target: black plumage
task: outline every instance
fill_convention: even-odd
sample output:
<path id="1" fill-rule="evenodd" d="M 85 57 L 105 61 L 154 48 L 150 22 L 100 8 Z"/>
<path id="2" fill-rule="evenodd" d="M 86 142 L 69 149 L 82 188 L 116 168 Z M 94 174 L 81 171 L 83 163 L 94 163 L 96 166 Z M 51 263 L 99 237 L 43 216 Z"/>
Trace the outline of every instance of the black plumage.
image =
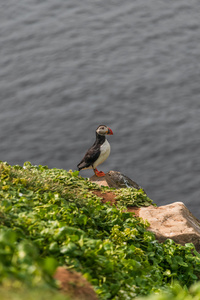
<path id="1" fill-rule="evenodd" d="M 84 157 L 81 161 L 77 166 L 79 171 L 82 169 L 92 167 L 94 163 L 99 157 L 101 152 L 100 151 L 100 147 L 105 141 L 105 136 L 99 135 L 96 131 L 96 139 L 93 145 L 89 148 Z"/>
<path id="2" fill-rule="evenodd" d="M 96 130 L 96 139 L 93 145 L 90 147 L 81 161 L 77 166 L 79 171 L 83 169 L 90 169 L 92 168 L 97 176 L 105 176 L 105 174 L 101 171 L 97 171 L 97 166 L 102 163 L 106 160 L 110 153 L 110 145 L 107 140 L 105 136 L 106 135 L 112 135 L 113 133 L 111 129 L 105 125 L 100 125 Z"/>

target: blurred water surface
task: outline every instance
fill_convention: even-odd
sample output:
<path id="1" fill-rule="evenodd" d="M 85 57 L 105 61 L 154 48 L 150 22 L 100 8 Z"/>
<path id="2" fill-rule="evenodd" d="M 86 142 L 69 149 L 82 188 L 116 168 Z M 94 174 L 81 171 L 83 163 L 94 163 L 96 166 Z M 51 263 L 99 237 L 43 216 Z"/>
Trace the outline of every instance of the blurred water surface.
<path id="1" fill-rule="evenodd" d="M 100 124 L 107 124 L 115 134 L 109 138 L 112 147 L 110 158 L 99 168 L 104 171 L 115 170 L 120 171 L 141 185 L 158 206 L 176 201 L 183 201 L 196 217 L 200 217 L 199 203 L 200 199 L 200 164 L 199 160 L 200 142 L 199 130 L 200 124 L 200 86 L 199 82 L 200 74 L 200 2 L 196 0 L 187 1 L 129 0 L 119 1 L 81 0 L 50 0 L 46 1 L 32 0 L 8 0 L 0 3 L 0 11 L 0 159 L 11 164 L 22 164 L 27 160 L 35 164 L 40 164 L 67 169 L 75 169 L 87 149 L 94 141 L 96 127 Z M 91 176 L 93 171 L 81 171 L 82 176 Z"/>

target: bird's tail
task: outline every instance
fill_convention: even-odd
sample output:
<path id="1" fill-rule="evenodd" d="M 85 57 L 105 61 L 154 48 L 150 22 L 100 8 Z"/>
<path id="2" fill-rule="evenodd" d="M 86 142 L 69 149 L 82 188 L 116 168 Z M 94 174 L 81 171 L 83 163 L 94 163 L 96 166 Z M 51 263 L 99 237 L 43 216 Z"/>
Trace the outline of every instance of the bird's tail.
<path id="1" fill-rule="evenodd" d="M 86 169 L 90 167 L 90 164 L 86 164 L 85 162 L 81 162 L 77 165 L 78 171 L 79 171 L 83 169 Z"/>

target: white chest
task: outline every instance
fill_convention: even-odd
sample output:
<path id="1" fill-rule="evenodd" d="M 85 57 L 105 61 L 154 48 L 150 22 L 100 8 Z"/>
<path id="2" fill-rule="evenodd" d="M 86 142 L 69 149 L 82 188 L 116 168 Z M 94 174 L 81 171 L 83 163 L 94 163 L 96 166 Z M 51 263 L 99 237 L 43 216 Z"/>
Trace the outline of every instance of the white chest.
<path id="1" fill-rule="evenodd" d="M 108 157 L 110 153 L 110 145 L 106 139 L 105 141 L 100 147 L 100 151 L 101 153 L 99 157 L 95 163 L 93 165 L 94 169 L 95 168 L 99 165 L 103 163 Z"/>

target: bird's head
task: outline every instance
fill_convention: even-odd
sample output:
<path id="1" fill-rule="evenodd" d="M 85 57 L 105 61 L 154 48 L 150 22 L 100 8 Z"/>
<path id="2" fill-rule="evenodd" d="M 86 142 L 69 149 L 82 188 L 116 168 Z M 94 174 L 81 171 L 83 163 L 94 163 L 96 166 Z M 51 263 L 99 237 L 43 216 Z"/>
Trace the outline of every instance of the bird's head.
<path id="1" fill-rule="evenodd" d="M 97 129 L 96 128 L 96 133 L 103 136 L 106 135 L 113 135 L 113 131 L 108 127 L 105 125 L 99 125 Z"/>

